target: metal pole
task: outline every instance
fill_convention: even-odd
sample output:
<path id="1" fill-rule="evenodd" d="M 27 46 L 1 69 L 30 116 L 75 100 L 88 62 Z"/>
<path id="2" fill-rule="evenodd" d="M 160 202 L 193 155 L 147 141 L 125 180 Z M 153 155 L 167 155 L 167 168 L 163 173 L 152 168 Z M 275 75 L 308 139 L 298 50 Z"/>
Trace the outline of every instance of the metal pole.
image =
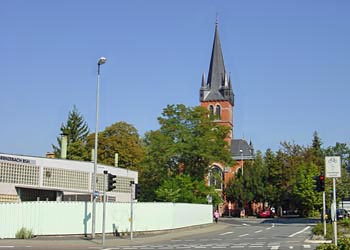
<path id="1" fill-rule="evenodd" d="M 333 178 L 333 204 L 334 212 L 334 216 L 333 225 L 334 243 L 337 247 L 337 216 L 336 212 L 337 208 L 336 203 L 336 178 Z"/>
<path id="2" fill-rule="evenodd" d="M 97 195 L 96 196 L 97 189 L 96 191 L 97 181 L 97 165 L 98 137 L 98 133 L 99 107 L 99 95 L 100 75 L 100 66 L 105 63 L 107 59 L 104 57 L 100 57 L 98 61 L 97 79 L 96 90 L 96 113 L 95 134 L 94 155 L 94 162 L 93 183 L 93 197 L 92 218 L 92 230 L 91 237 L 95 239 L 95 235 L 96 215 L 96 201 Z"/>
<path id="3" fill-rule="evenodd" d="M 130 184 L 131 195 L 130 198 L 131 198 L 130 205 L 131 203 L 130 212 L 130 240 L 134 239 L 133 238 L 133 202 L 134 198 L 133 195 L 134 185 L 134 181 L 131 181 Z"/>
<path id="4" fill-rule="evenodd" d="M 108 174 L 108 171 L 105 170 L 104 173 L 104 181 L 103 185 L 104 189 L 103 198 L 103 212 L 102 229 L 102 246 L 104 249 L 105 243 L 105 227 L 106 211 L 106 192 L 107 188 L 106 186 Z"/>
<path id="5" fill-rule="evenodd" d="M 95 135 L 94 154 L 94 163 L 93 182 L 93 198 L 92 217 L 92 232 L 91 237 L 95 239 L 95 234 L 96 214 L 96 198 L 97 198 L 96 194 L 97 166 L 97 159 L 98 139 L 98 127 L 99 107 L 99 95 L 100 75 L 100 63 L 98 63 L 97 81 L 96 90 L 96 111 L 95 130 Z"/>
<path id="6" fill-rule="evenodd" d="M 326 236 L 326 217 L 325 219 L 326 215 L 326 204 L 325 195 L 325 191 L 323 191 L 323 220 L 324 232 L 324 236 Z"/>
<path id="7" fill-rule="evenodd" d="M 244 169 L 243 156 L 243 151 L 244 150 L 240 149 L 241 163 L 241 171 L 242 169 L 241 173 L 242 171 L 242 177 L 244 173 Z"/>

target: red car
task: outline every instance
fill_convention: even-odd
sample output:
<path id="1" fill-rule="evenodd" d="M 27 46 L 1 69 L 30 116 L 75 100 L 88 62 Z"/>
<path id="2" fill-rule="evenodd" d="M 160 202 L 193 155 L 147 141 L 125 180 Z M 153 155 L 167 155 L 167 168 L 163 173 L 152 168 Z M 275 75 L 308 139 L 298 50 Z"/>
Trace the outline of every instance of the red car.
<path id="1" fill-rule="evenodd" d="M 267 210 L 265 210 L 258 213 L 257 216 L 259 218 L 273 218 L 274 216 L 273 212 L 269 209 Z"/>

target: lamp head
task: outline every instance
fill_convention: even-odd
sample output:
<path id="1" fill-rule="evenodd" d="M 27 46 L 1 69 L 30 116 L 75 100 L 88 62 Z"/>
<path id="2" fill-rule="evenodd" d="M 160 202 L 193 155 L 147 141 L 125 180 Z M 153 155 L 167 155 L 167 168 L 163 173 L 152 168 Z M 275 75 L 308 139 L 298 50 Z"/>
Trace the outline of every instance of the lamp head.
<path id="1" fill-rule="evenodd" d="M 108 59 L 104 57 L 100 57 L 98 61 L 98 65 L 100 65 L 104 64 L 107 60 Z"/>

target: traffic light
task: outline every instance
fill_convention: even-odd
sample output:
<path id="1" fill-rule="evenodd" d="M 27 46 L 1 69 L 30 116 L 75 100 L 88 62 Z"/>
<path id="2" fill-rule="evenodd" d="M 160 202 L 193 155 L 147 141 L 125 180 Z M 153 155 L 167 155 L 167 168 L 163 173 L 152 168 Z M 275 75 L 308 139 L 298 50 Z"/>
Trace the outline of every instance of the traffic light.
<path id="1" fill-rule="evenodd" d="M 322 192 L 325 191 L 325 176 L 322 174 L 318 176 L 315 176 L 313 177 L 314 181 L 315 188 L 313 189 L 318 192 Z"/>
<path id="2" fill-rule="evenodd" d="M 117 175 L 115 175 L 108 173 L 108 184 L 107 191 L 111 191 L 115 189 L 116 188 L 114 184 L 116 183 L 116 179 L 115 181 L 116 176 Z"/>
<path id="3" fill-rule="evenodd" d="M 135 184 L 135 199 L 139 199 L 141 195 L 141 188 L 140 184 Z"/>
<path id="4" fill-rule="evenodd" d="M 325 176 L 321 174 L 319 177 L 319 181 L 320 191 L 321 192 L 325 191 Z"/>
<path id="5" fill-rule="evenodd" d="M 314 183 L 314 190 L 318 192 L 320 192 L 320 185 L 319 176 L 315 176 L 313 177 Z"/>

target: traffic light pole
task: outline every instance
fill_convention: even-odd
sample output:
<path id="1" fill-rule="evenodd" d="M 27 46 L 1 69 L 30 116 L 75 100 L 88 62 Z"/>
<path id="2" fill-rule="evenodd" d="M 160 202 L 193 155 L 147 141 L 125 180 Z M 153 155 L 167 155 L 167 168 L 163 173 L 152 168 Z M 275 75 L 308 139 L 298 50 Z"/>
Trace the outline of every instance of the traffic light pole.
<path id="1" fill-rule="evenodd" d="M 133 208 L 134 192 L 134 188 L 135 186 L 134 181 L 130 181 L 130 200 L 131 198 L 130 203 L 130 240 L 134 239 L 133 238 Z"/>
<path id="2" fill-rule="evenodd" d="M 105 170 L 104 173 L 103 192 L 103 212 L 102 229 L 102 248 L 104 248 L 105 244 L 105 227 L 106 209 L 106 195 L 108 176 L 108 171 Z"/>
<path id="3" fill-rule="evenodd" d="M 324 238 L 326 235 L 326 204 L 325 195 L 325 191 L 321 192 L 323 193 L 323 218 L 324 234 Z"/>
<path id="4" fill-rule="evenodd" d="M 336 203 L 336 178 L 333 178 L 333 199 L 332 208 L 334 212 L 333 213 L 334 218 L 332 218 L 333 220 L 333 235 L 334 243 L 337 247 L 337 216 L 336 212 L 337 208 Z"/>

